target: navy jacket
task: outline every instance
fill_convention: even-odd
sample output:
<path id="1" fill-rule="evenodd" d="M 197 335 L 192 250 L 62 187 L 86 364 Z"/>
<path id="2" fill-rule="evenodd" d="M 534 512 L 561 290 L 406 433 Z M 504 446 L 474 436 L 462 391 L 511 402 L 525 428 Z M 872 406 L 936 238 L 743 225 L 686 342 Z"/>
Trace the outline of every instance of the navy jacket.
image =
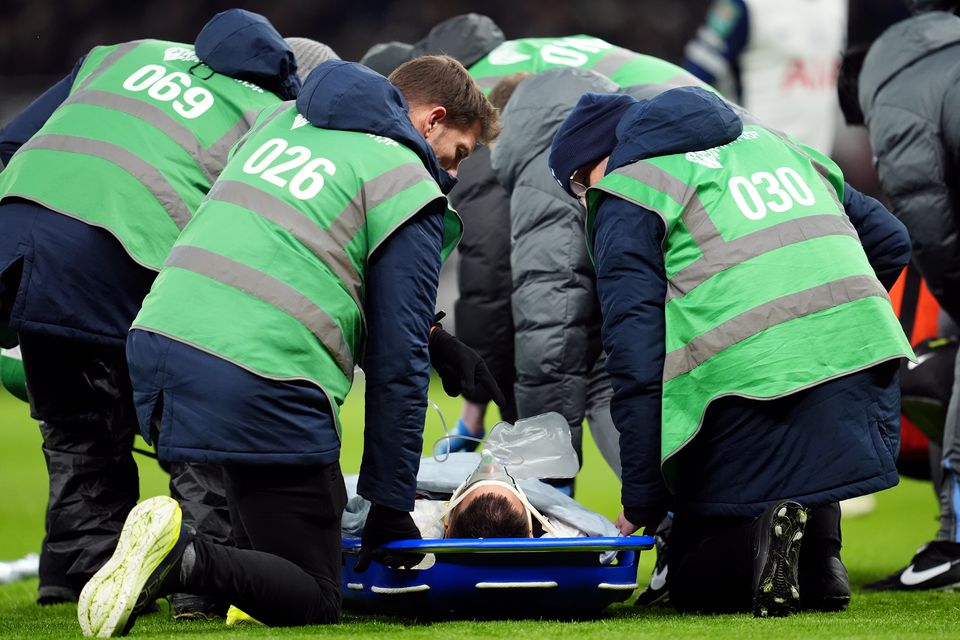
<path id="1" fill-rule="evenodd" d="M 221 359 L 160 336 L 133 331 L 127 347 L 139 416 L 144 436 L 150 436 L 151 416 L 160 411 L 159 453 L 162 459 L 245 464 L 329 464 L 337 461 L 340 447 L 328 401 L 318 388 L 308 383 L 271 381 L 254 375 Z M 401 510 L 412 510 L 420 455 L 429 381 L 428 337 L 436 300 L 443 232 L 443 207 L 423 211 L 388 238 L 371 258 L 365 276 L 366 345 L 362 366 L 366 375 L 364 450 L 358 491 L 367 500 Z M 383 77 L 355 63 L 332 61 L 320 65 L 307 79 L 297 101 L 297 110 L 316 126 L 369 133 L 395 139 L 415 151 L 445 192 L 456 182 L 442 170 L 431 148 L 410 122 L 402 96 Z M 165 410 L 171 400 L 179 407 L 175 412 Z M 164 406 L 158 410 L 156 402 L 162 395 Z"/>
<path id="2" fill-rule="evenodd" d="M 664 228 L 657 214 L 609 195 L 599 204 L 594 241 L 599 294 L 603 315 L 603 339 L 615 393 L 611 409 L 621 434 L 623 477 L 622 501 L 629 519 L 639 525 L 650 523 L 667 508 L 703 515 L 754 516 L 775 499 L 792 498 L 816 505 L 886 488 L 897 482 L 894 461 L 899 442 L 899 393 L 895 362 L 875 367 L 772 402 L 727 397 L 710 404 L 701 433 L 678 456 L 678 481 L 669 492 L 660 471 L 660 413 L 664 351 L 664 303 L 667 285 L 662 250 Z M 676 89 L 630 107 L 619 124 L 617 143 L 606 172 L 644 158 L 714 147 L 737 139 L 742 129 L 740 119 L 717 98 L 697 88 Z M 875 200 L 845 186 L 844 204 L 879 280 L 889 288 L 910 258 L 907 230 Z"/>
<path id="3" fill-rule="evenodd" d="M 135 263 L 110 232 L 50 211 L 35 203 L 7 198 L 0 204 L 0 274 L 22 268 L 22 277 L 0 277 L 0 298 L 17 299 L 12 309 L 6 309 L 10 326 L 17 331 L 29 331 L 95 343 L 122 347 L 130 325 L 156 273 Z M 210 68 L 224 74 L 253 81 L 285 98 L 292 98 L 300 87 L 292 51 L 270 23 L 260 15 L 234 8 L 210 19 L 194 42 L 199 55 Z M 38 131 L 69 94 L 83 59 L 68 76 L 53 86 L 18 115 L 0 133 L 0 161 L 7 165 L 14 153 Z"/>

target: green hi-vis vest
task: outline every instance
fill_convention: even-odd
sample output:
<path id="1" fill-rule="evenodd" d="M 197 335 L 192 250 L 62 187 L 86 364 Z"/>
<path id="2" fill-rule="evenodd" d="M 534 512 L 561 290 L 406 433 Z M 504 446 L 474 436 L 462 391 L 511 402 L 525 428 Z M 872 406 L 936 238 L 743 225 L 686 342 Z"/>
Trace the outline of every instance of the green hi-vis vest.
<path id="1" fill-rule="evenodd" d="M 712 149 L 645 159 L 612 171 L 588 191 L 587 239 L 592 253 L 594 216 L 601 192 L 609 193 L 657 213 L 665 223 L 664 260 L 668 285 L 665 306 L 665 354 L 662 397 L 661 453 L 667 478 L 675 471 L 666 462 L 698 433 L 708 405 L 716 398 L 730 395 L 760 399 L 781 397 L 889 360 L 914 356 L 883 287 L 878 281 L 842 205 L 843 179 L 838 167 L 829 158 L 758 126 L 747 126 L 736 141 Z"/>
<path id="2" fill-rule="evenodd" d="M 518 72 L 539 73 L 548 69 L 568 67 L 592 70 L 611 79 L 621 87 L 643 84 L 665 84 L 671 86 L 706 86 L 703 82 L 676 65 L 658 58 L 637 53 L 611 44 L 603 40 L 585 35 L 576 35 L 562 38 L 530 38 L 506 41 L 469 68 L 469 72 L 485 93 L 489 93 L 495 85 L 506 77 Z"/>
<path id="3" fill-rule="evenodd" d="M 364 340 L 363 300 L 366 268 L 371 256 L 395 230 L 432 202 L 445 206 L 443 260 L 460 239 L 462 223 L 415 152 L 391 139 L 364 133 L 314 128 L 289 101 L 265 113 L 236 150 L 194 218 L 179 236 L 132 326 L 156 332 L 221 357 L 268 379 L 309 381 L 324 389 L 336 417 L 352 383 L 355 362 L 359 360 Z"/>
<path id="4" fill-rule="evenodd" d="M 181 229 L 186 225 L 226 162 L 228 151 L 251 126 L 262 108 L 279 103 L 281 98 L 252 84 L 215 73 L 198 60 L 191 45 L 148 40 L 94 48 L 84 61 L 66 101 L 58 108 L 36 135 L 23 145 L 0 176 L 0 198 L 17 196 L 107 230 L 118 238 L 134 261 L 158 271 Z"/>

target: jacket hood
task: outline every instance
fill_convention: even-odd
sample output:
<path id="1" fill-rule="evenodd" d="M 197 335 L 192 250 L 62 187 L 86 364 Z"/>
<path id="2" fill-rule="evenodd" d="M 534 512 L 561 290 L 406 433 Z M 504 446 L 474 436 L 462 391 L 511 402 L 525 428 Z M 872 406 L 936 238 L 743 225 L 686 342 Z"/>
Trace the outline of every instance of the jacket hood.
<path id="1" fill-rule="evenodd" d="M 439 23 L 431 29 L 427 36 L 414 44 L 410 58 L 426 55 L 449 55 L 468 68 L 505 41 L 505 37 L 502 31 L 492 19 L 486 16 L 474 13 L 455 16 Z"/>
<path id="2" fill-rule="evenodd" d="M 871 47 L 864 61 L 859 80 L 859 101 L 864 114 L 871 108 L 876 95 L 888 81 L 918 60 L 949 46 L 960 43 L 960 18 L 951 13 L 940 11 L 934 11 L 915 16 L 894 24 L 883 33 Z"/>
<path id="3" fill-rule="evenodd" d="M 308 77 L 296 100 L 297 111 L 313 125 L 321 128 L 361 132 L 390 138 L 413 150 L 446 194 L 457 181 L 441 168 L 432 149 L 419 131 L 413 126 L 408 114 L 408 106 L 402 94 L 384 77 L 361 64 L 337 60 L 322 62 Z"/>
<path id="4" fill-rule="evenodd" d="M 296 96 L 301 84 L 296 74 L 297 68 L 294 53 L 273 26 L 264 16 L 241 9 L 230 9 L 214 16 L 202 29 L 195 40 L 195 51 L 199 59 L 216 72 L 235 78 L 252 82 L 284 99 L 292 99 Z"/>
<path id="5" fill-rule="evenodd" d="M 617 85 L 607 78 L 592 71 L 569 69 L 553 69 L 527 79 L 520 83 L 504 109 L 502 116 L 502 131 L 492 151 L 492 165 L 498 181 L 510 192 L 528 164 L 543 153 L 549 151 L 554 135 L 583 94 L 590 92 L 599 93 L 617 92 Z M 549 176 L 549 170 L 544 160 L 543 171 Z"/>
<path id="6" fill-rule="evenodd" d="M 733 141 L 742 134 L 743 123 L 737 113 L 714 93 L 695 87 L 682 87 L 666 91 L 648 100 L 642 100 L 628 109 L 617 126 L 617 144 L 611 154 L 607 172 L 636 161 L 651 157 L 708 149 Z"/>

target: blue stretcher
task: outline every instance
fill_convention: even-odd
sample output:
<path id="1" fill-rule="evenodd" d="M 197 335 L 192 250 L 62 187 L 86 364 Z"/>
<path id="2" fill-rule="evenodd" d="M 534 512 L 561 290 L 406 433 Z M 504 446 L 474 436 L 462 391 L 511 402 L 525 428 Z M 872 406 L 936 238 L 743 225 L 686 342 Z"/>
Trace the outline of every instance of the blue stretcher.
<path id="1" fill-rule="evenodd" d="M 626 600 L 637 587 L 637 564 L 640 551 L 654 547 L 654 538 L 647 536 L 517 539 L 434 539 L 397 541 L 384 546 L 388 549 L 434 554 L 435 562 L 425 570 L 392 569 L 374 561 L 363 574 L 354 570 L 361 539 L 350 536 L 343 539 L 344 560 L 342 589 L 345 606 L 355 610 L 413 617 L 546 617 L 575 618 L 595 615 L 611 604 Z M 611 563 L 600 563 L 611 556 L 615 557 Z"/>

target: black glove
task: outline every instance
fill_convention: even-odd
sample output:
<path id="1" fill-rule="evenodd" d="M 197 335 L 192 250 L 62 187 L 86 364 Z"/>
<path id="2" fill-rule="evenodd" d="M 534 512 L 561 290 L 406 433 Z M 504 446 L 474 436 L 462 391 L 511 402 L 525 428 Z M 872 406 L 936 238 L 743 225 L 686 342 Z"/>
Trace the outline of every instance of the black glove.
<path id="1" fill-rule="evenodd" d="M 356 572 L 364 572 L 372 560 L 392 568 L 411 567 L 419 563 L 425 555 L 418 553 L 388 551 L 380 548 L 383 544 L 398 540 L 421 539 L 420 533 L 409 513 L 374 504 L 370 509 L 361 537 L 361 548 L 355 568 Z"/>
<path id="2" fill-rule="evenodd" d="M 454 336 L 449 334 L 438 324 L 432 329 L 429 340 L 429 352 L 431 364 L 440 376 L 444 391 L 451 397 L 462 395 L 468 400 L 477 396 L 481 388 L 487 392 L 492 400 L 502 409 L 505 404 L 505 399 L 496 381 L 483 360 L 477 353 Z"/>
<path id="3" fill-rule="evenodd" d="M 17 346 L 19 342 L 18 334 L 2 323 L 0 323 L 0 347 L 4 348 L 11 349 Z"/>

